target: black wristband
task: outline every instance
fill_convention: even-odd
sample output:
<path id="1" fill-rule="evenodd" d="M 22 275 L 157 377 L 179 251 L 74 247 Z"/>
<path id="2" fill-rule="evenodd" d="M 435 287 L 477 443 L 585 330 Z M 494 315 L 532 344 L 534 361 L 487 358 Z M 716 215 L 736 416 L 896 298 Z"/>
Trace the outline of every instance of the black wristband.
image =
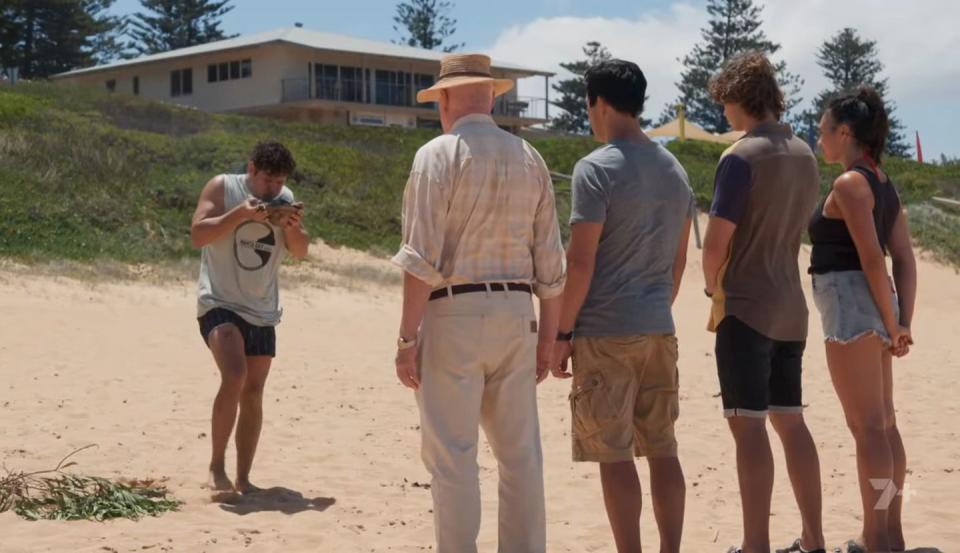
<path id="1" fill-rule="evenodd" d="M 567 333 L 559 332 L 558 331 L 557 338 L 556 336 L 557 341 L 563 341 L 568 342 L 572 340 L 574 335 L 573 331 Z"/>

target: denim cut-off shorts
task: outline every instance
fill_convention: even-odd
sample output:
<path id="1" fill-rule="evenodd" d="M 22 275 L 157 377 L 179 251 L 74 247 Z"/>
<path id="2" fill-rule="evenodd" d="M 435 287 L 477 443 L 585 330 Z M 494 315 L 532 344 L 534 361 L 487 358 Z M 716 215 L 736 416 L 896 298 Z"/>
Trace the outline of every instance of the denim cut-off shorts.
<path id="1" fill-rule="evenodd" d="M 813 275 L 814 301 L 821 315 L 825 341 L 845 344 L 851 343 L 862 337 L 873 334 L 883 339 L 885 344 L 890 345 L 891 341 L 871 292 L 865 275 L 861 270 L 833 272 Z M 890 297 L 894 310 L 895 316 L 899 321 L 899 305 L 897 296 L 891 284 Z"/>

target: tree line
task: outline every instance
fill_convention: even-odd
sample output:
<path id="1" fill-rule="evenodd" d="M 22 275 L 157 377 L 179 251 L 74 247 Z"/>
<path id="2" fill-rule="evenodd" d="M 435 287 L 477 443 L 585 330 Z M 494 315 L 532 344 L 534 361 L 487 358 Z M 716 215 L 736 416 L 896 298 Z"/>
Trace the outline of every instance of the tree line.
<path id="1" fill-rule="evenodd" d="M 116 0 L 0 0 L 0 67 L 16 67 L 24 79 L 38 79 L 74 69 L 192 46 L 233 37 L 222 29 L 223 17 L 234 9 L 230 0 L 140 0 L 140 11 L 128 16 L 120 16 L 110 13 Z M 449 51 L 462 47 L 462 43 L 447 43 L 456 31 L 457 20 L 449 15 L 455 5 L 447 0 L 408 0 L 397 3 L 393 29 L 402 35 L 394 42 L 411 46 Z"/>
<path id="2" fill-rule="evenodd" d="M 110 13 L 115 0 L 0 0 L 0 67 L 18 67 L 23 78 L 42 78 L 73 69 L 235 37 L 222 30 L 222 18 L 234 8 L 230 0 L 140 0 L 140 11 L 125 17 Z M 701 30 L 701 39 L 688 54 L 678 60 L 683 67 L 676 100 L 662 108 L 659 123 L 673 119 L 677 104 L 684 104 L 687 118 L 712 132 L 722 133 L 730 130 L 721 107 L 709 97 L 707 82 L 728 59 L 745 50 L 759 50 L 774 58 L 781 46 L 767 37 L 762 28 L 763 5 L 753 0 L 707 0 L 708 24 Z M 844 28 L 825 41 L 817 51 L 817 61 L 831 85 L 806 105 L 800 94 L 804 79 L 788 71 L 785 61 L 778 62 L 779 79 L 787 100 L 787 119 L 801 135 L 814 132 L 820 114 L 831 97 L 864 84 L 872 86 L 886 99 L 891 119 L 891 134 L 887 148 L 890 155 L 905 156 L 911 152 L 902 124 L 894 114 L 895 104 L 887 97 L 888 85 L 875 43 L 851 28 Z M 465 43 L 453 41 L 458 21 L 453 17 L 454 3 L 448 0 L 405 0 L 398 3 L 393 18 L 397 44 L 449 52 L 462 48 Z M 550 103 L 561 110 L 550 122 L 551 128 L 574 133 L 590 132 L 583 99 L 585 95 L 584 73 L 591 65 L 612 57 L 608 49 L 594 40 L 583 47 L 585 58 L 560 65 L 573 76 L 552 84 L 556 97 Z M 646 126 L 653 122 L 645 119 L 641 122 Z"/>
<path id="3" fill-rule="evenodd" d="M 663 124 L 675 118 L 677 105 L 684 104 L 686 117 L 710 132 L 723 133 L 731 128 L 723 115 L 723 107 L 710 98 L 707 85 L 710 78 L 725 62 L 739 53 L 749 50 L 758 50 L 774 58 L 780 48 L 779 44 L 769 40 L 762 29 L 762 5 L 751 0 L 707 0 L 708 23 L 701 31 L 701 39 L 688 54 L 678 60 L 684 68 L 676 85 L 679 96 L 663 108 L 658 123 Z M 865 38 L 852 28 L 844 28 L 822 43 L 816 54 L 817 63 L 830 83 L 829 88 L 821 92 L 806 106 L 800 94 L 803 78 L 788 71 L 784 61 L 778 62 L 779 80 L 786 97 L 787 110 L 785 118 L 800 135 L 814 136 L 821 113 L 831 99 L 865 84 L 873 87 L 885 99 L 890 120 L 891 131 L 887 146 L 887 154 L 903 157 L 910 155 L 911 149 L 901 122 L 893 113 L 896 107 L 888 96 L 888 80 L 881 75 L 884 67 L 879 58 L 876 41 Z M 599 42 L 589 42 L 583 48 L 585 59 L 560 65 L 574 76 L 556 83 L 552 87 L 560 98 L 550 103 L 565 111 L 550 122 L 554 129 L 576 133 L 589 132 L 589 125 L 583 100 L 585 93 L 583 75 L 590 66 L 610 57 L 610 53 Z"/>

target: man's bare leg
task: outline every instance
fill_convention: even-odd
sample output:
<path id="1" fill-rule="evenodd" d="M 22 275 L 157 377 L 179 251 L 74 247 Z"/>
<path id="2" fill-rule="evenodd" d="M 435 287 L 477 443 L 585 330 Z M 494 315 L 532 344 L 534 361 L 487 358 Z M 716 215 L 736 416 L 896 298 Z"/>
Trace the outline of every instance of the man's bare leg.
<path id="1" fill-rule="evenodd" d="M 738 477 L 742 506 L 744 535 L 742 548 L 744 553 L 769 553 L 769 523 L 774 477 L 774 469 L 772 453 L 766 429 L 766 418 L 742 416 L 735 416 L 727 419 L 735 440 Z"/>
<path id="2" fill-rule="evenodd" d="M 212 453 L 210 465 L 210 486 L 216 491 L 233 491 L 234 487 L 225 470 L 225 452 L 236 421 L 238 405 L 246 376 L 247 365 L 242 334 L 234 324 L 224 324 L 213 329 L 208 336 L 208 343 L 221 374 L 221 384 L 213 405 L 211 428 L 212 446 Z"/>
<path id="3" fill-rule="evenodd" d="M 802 520 L 801 546 L 805 550 L 812 550 L 826 548 L 822 530 L 822 495 L 819 459 L 815 443 L 806 425 L 802 413 L 770 413 L 770 420 L 783 445 L 787 464 L 787 469 Z"/>
<path id="4" fill-rule="evenodd" d="M 640 528 L 639 524 L 642 507 L 642 492 L 634 460 L 612 463 L 600 463 L 600 470 L 602 487 L 606 509 L 613 533 L 618 553 L 639 553 L 641 549 Z"/>
<path id="5" fill-rule="evenodd" d="M 660 538 L 660 553 L 679 553 L 684 519 L 685 499 L 685 484 L 682 469 L 677 457 L 648 458 L 648 463 L 650 470 L 650 482 L 653 508 L 658 527 Z"/>
<path id="6" fill-rule="evenodd" d="M 240 409 L 236 435 L 237 459 L 237 472 L 236 489 L 242 493 L 252 493 L 260 490 L 250 482 L 249 476 L 260 435 L 262 426 L 262 410 L 264 386 L 270 369 L 272 358 L 268 356 L 247 357 L 247 375 L 240 399 Z"/>

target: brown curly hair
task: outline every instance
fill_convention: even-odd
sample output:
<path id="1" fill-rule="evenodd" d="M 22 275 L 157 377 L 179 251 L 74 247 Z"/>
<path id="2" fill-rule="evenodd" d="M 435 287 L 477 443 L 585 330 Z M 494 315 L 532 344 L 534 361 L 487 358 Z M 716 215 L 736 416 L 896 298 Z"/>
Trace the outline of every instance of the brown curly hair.
<path id="1" fill-rule="evenodd" d="M 784 95 L 777 82 L 777 69 L 764 54 L 758 51 L 748 51 L 737 55 L 727 61 L 719 72 L 710 79 L 709 92 L 715 101 L 722 104 L 727 103 L 739 104 L 750 115 L 756 118 L 763 118 L 767 113 L 771 113 L 779 120 L 786 109 Z"/>
<path id="2" fill-rule="evenodd" d="M 296 164 L 290 151 L 281 143 L 274 141 L 259 142 L 255 147 L 250 157 L 257 171 L 263 171 L 273 176 L 288 176 L 292 174 L 296 168 Z"/>

